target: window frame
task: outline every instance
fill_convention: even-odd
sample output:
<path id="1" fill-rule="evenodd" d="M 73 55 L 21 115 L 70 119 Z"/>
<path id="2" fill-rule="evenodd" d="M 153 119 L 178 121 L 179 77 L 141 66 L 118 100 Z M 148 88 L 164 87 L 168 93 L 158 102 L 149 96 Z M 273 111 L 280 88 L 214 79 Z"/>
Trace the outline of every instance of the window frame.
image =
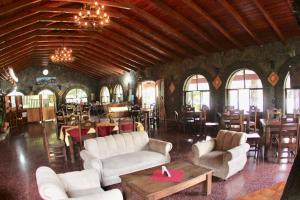
<path id="1" fill-rule="evenodd" d="M 204 75 L 200 74 L 193 74 L 186 78 L 185 81 L 183 89 L 183 98 L 184 106 L 187 106 L 187 93 L 191 93 L 192 97 L 194 93 L 195 92 L 199 92 L 200 97 L 200 101 L 199 103 L 201 107 L 201 99 L 204 93 L 208 92 L 209 100 L 209 105 L 205 105 L 208 106 L 210 109 L 211 100 L 210 95 L 211 97 L 210 87 L 209 83 L 207 79 Z M 189 81 L 190 80 L 196 76 L 196 80 L 198 81 L 198 76 L 203 76 L 201 77 L 205 78 L 206 82 L 208 86 L 208 89 L 199 89 L 198 86 L 198 82 L 196 83 L 197 87 L 197 89 L 195 90 L 187 90 L 187 88 Z M 192 98 L 192 106 L 191 104 L 192 108 L 194 104 L 194 98 Z"/>
<path id="2" fill-rule="evenodd" d="M 124 101 L 124 92 L 123 88 L 121 84 L 117 84 L 114 88 L 113 96 L 114 102 L 119 103 L 120 103 Z M 121 97 L 121 101 L 119 101 L 121 102 L 117 101 L 117 96 L 118 98 L 117 93 L 117 89 L 118 87 L 122 89 L 120 90 L 123 91 L 119 94 Z"/>
<path id="3" fill-rule="evenodd" d="M 84 89 L 80 88 L 73 88 L 71 89 L 66 93 L 65 98 L 65 103 L 77 103 L 79 102 L 74 101 L 68 102 L 67 99 L 78 99 L 78 94 L 77 96 L 78 92 L 77 91 L 79 90 L 83 91 L 86 95 L 86 97 L 81 97 L 79 98 L 80 102 L 78 103 L 82 102 L 84 103 L 88 103 L 88 95 L 86 91 Z M 76 98 L 67 98 L 68 94 L 73 90 L 75 90 L 76 92 Z M 82 99 L 86 99 L 86 101 L 81 101 Z"/>
<path id="4" fill-rule="evenodd" d="M 102 86 L 100 92 L 100 102 L 103 106 L 104 105 L 111 103 L 111 95 L 108 87 L 106 86 Z M 109 96 L 105 96 L 101 95 L 103 94 L 103 90 L 106 89 L 107 89 L 108 93 Z M 104 98 L 102 97 L 107 97 L 108 101 L 108 102 L 103 103 L 102 99 Z"/>
<path id="5" fill-rule="evenodd" d="M 248 96 L 249 102 L 249 106 L 251 106 L 250 102 L 251 100 L 251 91 L 262 91 L 262 94 L 264 94 L 264 90 L 261 78 L 258 75 L 255 71 L 248 68 L 243 68 L 236 70 L 233 72 L 231 74 L 228 79 L 225 90 L 226 90 L 226 101 L 225 101 L 227 106 L 231 106 L 228 104 L 230 103 L 229 99 L 229 95 L 230 91 L 237 91 L 237 102 L 236 102 L 238 106 L 236 109 L 240 109 L 240 104 L 239 99 L 240 101 L 239 94 L 239 90 L 245 90 L 245 89 L 249 90 L 249 94 Z M 258 77 L 261 83 L 262 88 L 256 87 L 258 88 L 246 87 L 246 70 L 248 70 L 254 72 Z M 244 87 L 242 88 L 229 88 L 229 86 L 233 80 L 232 80 L 237 73 L 241 72 L 242 70 L 243 72 L 243 83 Z M 263 111 L 264 107 L 264 95 L 262 95 L 262 105 L 261 112 Z"/>
<path id="6" fill-rule="evenodd" d="M 293 91 L 300 90 L 300 88 L 295 88 L 287 87 L 287 81 L 289 76 L 290 78 L 290 72 L 289 70 L 285 77 L 284 82 L 283 88 L 284 90 L 284 104 L 285 114 L 293 114 L 293 111 L 292 113 L 288 113 L 287 104 L 288 106 L 287 101 L 288 91 Z M 298 108 L 295 108 L 292 110 L 296 109 L 300 109 Z"/>

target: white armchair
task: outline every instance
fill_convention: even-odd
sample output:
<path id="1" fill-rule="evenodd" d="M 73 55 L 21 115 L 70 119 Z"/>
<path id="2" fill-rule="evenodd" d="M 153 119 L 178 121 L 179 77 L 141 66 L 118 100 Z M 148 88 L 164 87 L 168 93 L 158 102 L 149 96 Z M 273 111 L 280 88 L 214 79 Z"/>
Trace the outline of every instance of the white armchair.
<path id="1" fill-rule="evenodd" d="M 69 199 L 74 200 L 122 200 L 124 199 L 120 190 L 116 189 L 105 191 L 100 187 L 100 180 L 97 171 L 92 169 L 79 171 L 70 172 L 62 174 L 56 174 L 51 168 L 42 166 L 38 168 L 36 172 L 36 177 L 38 189 L 40 195 L 42 199 L 47 200 L 65 200 Z"/>
<path id="2" fill-rule="evenodd" d="M 230 131 L 224 130 L 220 130 L 216 138 L 211 140 L 202 142 L 198 142 L 192 146 L 193 156 L 193 162 L 194 164 L 214 170 L 213 175 L 222 179 L 226 179 L 243 169 L 246 163 L 247 159 L 247 152 L 249 151 L 250 145 L 246 143 L 247 137 L 246 133 L 240 132 Z"/>

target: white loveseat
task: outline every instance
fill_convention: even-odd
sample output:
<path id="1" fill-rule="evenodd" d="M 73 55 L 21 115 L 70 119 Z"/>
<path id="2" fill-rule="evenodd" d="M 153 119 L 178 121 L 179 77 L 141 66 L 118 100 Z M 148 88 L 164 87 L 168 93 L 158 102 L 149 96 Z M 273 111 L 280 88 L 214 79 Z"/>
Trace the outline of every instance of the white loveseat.
<path id="1" fill-rule="evenodd" d="M 216 138 L 208 141 L 200 142 L 195 143 L 192 147 L 193 155 L 193 164 L 212 169 L 214 170 L 213 175 L 220 178 L 225 180 L 236 173 L 243 169 L 247 161 L 247 152 L 249 151 L 250 145 L 246 143 L 247 137 L 246 133 L 224 130 L 220 130 Z"/>
<path id="2" fill-rule="evenodd" d="M 40 195 L 42 199 L 47 200 L 68 200 L 66 199 L 75 200 L 123 200 L 122 194 L 120 190 L 116 189 L 105 191 L 100 187 L 100 182 L 97 170 L 92 169 L 79 171 L 70 172 L 62 174 L 56 174 L 51 168 L 42 166 L 38 168 L 36 172 L 36 177 L 38 189 Z"/>
<path id="3" fill-rule="evenodd" d="M 164 164 L 170 162 L 170 157 L 169 153 L 172 148 L 172 144 L 171 143 L 149 138 L 147 132 L 141 131 L 143 132 L 135 132 L 118 134 L 90 139 L 84 141 L 84 146 L 85 150 L 80 151 L 80 155 L 84 162 L 84 169 L 96 169 L 101 177 L 101 182 L 103 186 L 106 186 L 122 182 L 119 176 Z"/>

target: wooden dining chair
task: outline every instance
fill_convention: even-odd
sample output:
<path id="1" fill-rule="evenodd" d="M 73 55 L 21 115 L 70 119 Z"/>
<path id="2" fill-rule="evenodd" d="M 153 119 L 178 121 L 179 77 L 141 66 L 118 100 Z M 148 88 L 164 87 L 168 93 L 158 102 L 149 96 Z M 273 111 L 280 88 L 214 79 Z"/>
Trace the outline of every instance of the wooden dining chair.
<path id="1" fill-rule="evenodd" d="M 44 144 L 47 154 L 48 160 L 51 165 L 52 162 L 56 162 L 59 160 L 63 159 L 65 163 L 66 161 L 67 163 L 67 159 L 66 148 L 64 142 L 58 141 L 55 143 L 49 143 L 48 136 L 45 125 L 45 123 L 43 123 L 42 126 L 43 132 L 43 136 Z"/>
<path id="2" fill-rule="evenodd" d="M 272 120 L 279 120 L 279 122 L 282 116 L 282 114 L 281 109 L 275 108 L 271 108 L 273 109 L 267 109 L 267 121 Z"/>
<path id="3" fill-rule="evenodd" d="M 230 113 L 229 120 L 230 121 L 229 124 L 229 130 L 237 131 L 242 132 L 240 131 L 244 131 L 244 110 L 240 110 L 237 114 L 237 112 Z"/>
<path id="4" fill-rule="evenodd" d="M 195 115 L 194 111 L 185 111 L 185 113 L 184 111 L 182 115 L 183 129 L 184 133 L 186 133 L 186 129 L 189 128 L 193 130 L 194 129 L 195 121 Z"/>
<path id="5" fill-rule="evenodd" d="M 257 106 L 250 106 L 249 113 L 249 118 L 247 123 L 249 130 L 249 131 L 254 132 L 258 132 L 257 126 L 258 116 L 259 108 L 258 110 Z"/>
<path id="6" fill-rule="evenodd" d="M 278 163 L 280 162 L 281 158 L 287 158 L 288 162 L 295 158 L 298 150 L 299 138 L 299 119 L 295 118 L 287 120 L 287 118 L 282 118 L 278 140 L 278 152 L 277 159 Z M 283 155 L 288 155 L 286 156 Z"/>

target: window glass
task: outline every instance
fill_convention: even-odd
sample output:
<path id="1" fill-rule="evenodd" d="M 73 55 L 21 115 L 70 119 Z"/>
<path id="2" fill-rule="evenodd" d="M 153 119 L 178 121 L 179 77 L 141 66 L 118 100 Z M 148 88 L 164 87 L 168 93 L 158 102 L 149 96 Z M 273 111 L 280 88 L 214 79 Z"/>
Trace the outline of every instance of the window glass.
<path id="1" fill-rule="evenodd" d="M 285 101 L 286 113 L 289 114 L 293 114 L 294 112 L 294 110 L 300 109 L 300 89 L 291 89 L 290 80 L 290 74 L 288 73 L 286 77 L 285 84 L 284 83 L 285 93 Z"/>
<path id="2" fill-rule="evenodd" d="M 121 85 L 116 85 L 114 89 L 114 101 L 117 102 L 123 102 L 123 89 Z"/>
<path id="3" fill-rule="evenodd" d="M 78 104 L 82 102 L 83 103 L 87 103 L 87 94 L 84 90 L 77 88 L 73 89 L 71 89 L 66 95 L 66 103 L 76 103 Z"/>
<path id="4" fill-rule="evenodd" d="M 105 86 L 101 88 L 100 95 L 100 100 L 102 104 L 109 104 L 110 102 L 110 93 L 108 87 Z"/>
<path id="5" fill-rule="evenodd" d="M 261 112 L 263 109 L 263 88 L 262 83 L 259 77 L 254 71 L 247 69 L 243 69 L 241 70 L 236 71 L 238 72 L 234 72 L 229 81 L 227 85 L 227 104 L 230 106 L 234 106 L 235 109 L 239 109 L 241 110 L 248 111 L 250 106 L 257 106 L 257 107 Z"/>
<path id="6" fill-rule="evenodd" d="M 191 76 L 185 81 L 184 93 L 185 95 L 185 103 L 186 107 L 188 105 L 195 108 L 195 111 L 200 111 L 200 110 L 203 105 L 210 106 L 210 98 L 209 85 L 206 78 L 202 75 L 199 74 Z"/>

